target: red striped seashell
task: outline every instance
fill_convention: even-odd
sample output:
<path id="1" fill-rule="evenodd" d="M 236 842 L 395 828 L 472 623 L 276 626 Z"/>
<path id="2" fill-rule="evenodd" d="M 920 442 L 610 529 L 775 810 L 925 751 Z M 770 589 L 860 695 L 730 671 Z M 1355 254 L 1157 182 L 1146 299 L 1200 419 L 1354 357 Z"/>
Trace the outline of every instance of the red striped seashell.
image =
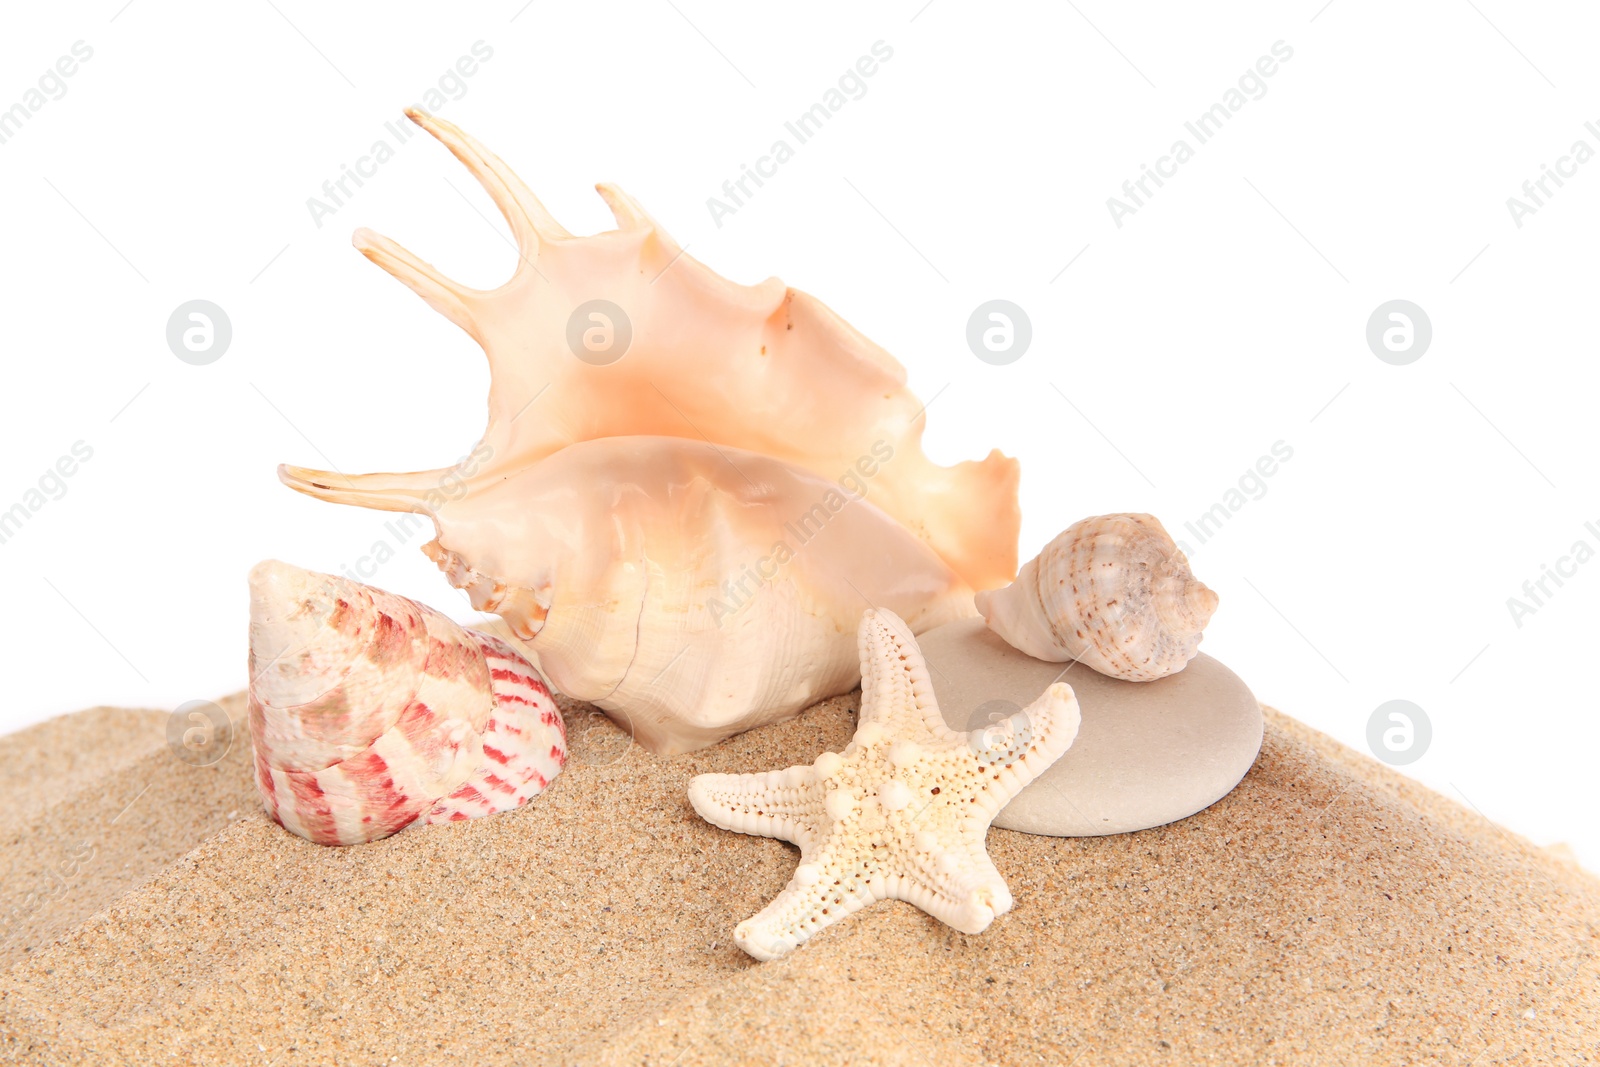
<path id="1" fill-rule="evenodd" d="M 346 845 L 378 840 L 409 826 L 487 815 L 519 806 L 546 788 L 567 760 L 564 725 L 546 684 L 524 657 L 493 636 L 469 630 L 422 604 L 341 577 L 311 572 L 276 561 L 264 561 L 250 572 L 251 601 L 249 719 L 258 785 L 268 814 L 290 831 L 319 844 Z"/>

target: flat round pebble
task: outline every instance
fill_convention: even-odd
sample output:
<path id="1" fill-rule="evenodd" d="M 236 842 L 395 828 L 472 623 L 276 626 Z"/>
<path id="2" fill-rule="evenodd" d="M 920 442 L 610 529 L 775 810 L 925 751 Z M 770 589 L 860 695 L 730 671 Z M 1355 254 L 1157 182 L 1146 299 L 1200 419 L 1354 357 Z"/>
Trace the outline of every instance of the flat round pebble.
<path id="1" fill-rule="evenodd" d="M 1221 663 L 1201 653 L 1177 674 L 1152 682 L 1127 682 L 1106 677 L 1081 664 L 1052 663 L 1034 659 L 1009 645 L 977 617 L 947 624 L 918 636 L 945 722 L 956 731 L 980 729 L 1029 705 L 1057 679 L 1071 685 L 1080 704 L 1081 726 L 1073 747 L 998 813 L 993 826 L 1048 836 L 1097 836 L 1146 829 L 1188 817 L 1221 799 L 1239 782 L 1255 760 L 1262 741 L 1263 717 L 1258 703 L 1243 682 Z"/>

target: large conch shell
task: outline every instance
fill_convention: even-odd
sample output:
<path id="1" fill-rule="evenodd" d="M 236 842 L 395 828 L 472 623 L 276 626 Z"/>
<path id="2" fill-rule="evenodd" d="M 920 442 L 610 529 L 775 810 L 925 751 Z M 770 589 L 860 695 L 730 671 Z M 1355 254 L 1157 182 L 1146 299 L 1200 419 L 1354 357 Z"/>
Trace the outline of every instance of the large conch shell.
<path id="1" fill-rule="evenodd" d="M 793 715 L 816 701 L 851 689 L 859 677 L 855 632 L 860 612 L 874 605 L 894 611 L 917 633 L 973 613 L 971 590 L 930 548 L 873 504 L 808 471 L 760 454 L 681 438 L 630 436 L 576 443 L 527 468 L 467 480 L 460 495 L 365 489 L 357 502 L 423 511 L 433 517 L 439 536 L 424 549 L 479 609 L 500 613 L 559 691 L 602 707 L 658 755 L 704 747 L 734 733 Z M 286 482 L 318 497 L 345 501 L 347 493 L 318 473 L 287 469 Z"/>
<path id="2" fill-rule="evenodd" d="M 923 540 L 975 590 L 999 586 L 1014 577 L 1020 521 L 1017 462 L 993 451 L 985 460 L 941 468 L 920 451 L 925 408 L 906 386 L 906 371 L 894 358 L 812 297 L 773 278 L 752 287 L 728 281 L 688 255 L 628 196 L 611 184 L 598 186 L 620 229 L 581 238 L 568 233 L 503 162 L 452 124 L 412 109 L 406 115 L 448 147 L 482 184 L 508 221 L 520 252 L 511 280 L 489 292 L 461 286 L 389 239 L 362 228 L 353 237 L 357 248 L 471 335 L 488 354 L 491 376 L 488 423 L 476 453 L 486 458 L 478 477 L 485 483 L 516 472 L 576 442 L 625 435 L 665 435 L 747 449 L 836 480 L 852 478 L 873 503 Z M 307 481 L 342 487 L 341 500 L 383 508 L 397 489 L 404 498 L 436 490 L 453 472 L 445 469 L 404 474 L 309 474 Z M 593 321 L 632 337 L 620 359 L 600 365 L 577 357 L 569 340 L 592 322 L 584 308 L 608 300 L 627 324 L 610 311 Z"/>
<path id="3" fill-rule="evenodd" d="M 492 635 L 469 630 L 419 603 L 336 576 L 309 572 L 278 561 L 264 561 L 251 570 L 250 679 L 248 710 L 258 787 L 268 814 L 288 830 L 321 845 L 346 845 L 378 840 L 403 828 L 486 815 L 519 806 L 542 791 L 566 763 L 564 724 L 547 688 L 523 656 Z"/>
<path id="4" fill-rule="evenodd" d="M 1151 681 L 1181 671 L 1197 653 L 1204 629 L 1218 603 L 1217 595 L 1192 575 L 1186 558 L 1156 518 L 1146 514 L 1114 514 L 1080 520 L 1050 542 L 1037 557 L 1025 564 L 1015 583 L 1003 589 L 978 593 L 975 602 L 991 628 L 1013 646 L 1035 658 L 1054 662 L 1079 661 L 1108 676 L 1131 681 Z"/>

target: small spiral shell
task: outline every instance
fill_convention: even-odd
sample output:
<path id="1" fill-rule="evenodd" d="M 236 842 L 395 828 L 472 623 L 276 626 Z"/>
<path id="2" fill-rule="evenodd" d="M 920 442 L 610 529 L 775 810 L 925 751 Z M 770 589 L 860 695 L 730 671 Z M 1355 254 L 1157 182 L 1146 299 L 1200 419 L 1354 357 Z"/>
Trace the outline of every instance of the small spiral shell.
<path id="1" fill-rule="evenodd" d="M 1156 518 L 1146 514 L 1117 514 L 1086 518 L 1068 528 L 1023 567 L 1016 581 L 1004 589 L 977 593 L 976 605 L 992 629 L 1009 643 L 1036 659 L 1059 662 L 1079 661 L 1108 676 L 1131 681 L 1152 681 L 1180 671 L 1197 653 L 1203 630 L 1217 606 L 1218 596 L 1192 575 L 1186 558 Z"/>

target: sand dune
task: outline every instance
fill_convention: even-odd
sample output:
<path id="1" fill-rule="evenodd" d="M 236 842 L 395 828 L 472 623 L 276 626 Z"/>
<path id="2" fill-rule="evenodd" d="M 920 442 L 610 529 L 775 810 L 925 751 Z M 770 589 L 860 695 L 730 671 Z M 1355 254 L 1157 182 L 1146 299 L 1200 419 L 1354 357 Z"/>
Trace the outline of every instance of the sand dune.
<path id="1" fill-rule="evenodd" d="M 259 815 L 244 740 L 214 768 L 190 768 L 167 752 L 163 713 L 95 708 L 0 739 L 5 935 L 0 993 L 0 1051 L 9 1062 L 317 1064 L 576 1063 L 679 1065 L 702 1063 L 1109 1064 L 1147 1063 L 1589 1063 L 1600 1057 L 1600 881 L 1274 711 L 1257 765 L 1229 798 L 1188 821 L 1140 834 L 1069 841 L 991 830 L 990 851 L 1016 897 L 1016 909 L 979 937 L 957 934 L 904 903 L 879 903 L 776 963 L 757 964 L 731 943 L 731 928 L 783 887 L 796 859 L 792 845 L 717 831 L 694 816 L 684 796 L 691 774 L 783 766 L 844 745 L 853 729 L 854 696 L 695 754 L 656 760 L 588 708 L 566 704 L 574 760 L 546 795 L 516 813 L 412 832 L 373 845 L 327 850 L 289 835 Z"/>

